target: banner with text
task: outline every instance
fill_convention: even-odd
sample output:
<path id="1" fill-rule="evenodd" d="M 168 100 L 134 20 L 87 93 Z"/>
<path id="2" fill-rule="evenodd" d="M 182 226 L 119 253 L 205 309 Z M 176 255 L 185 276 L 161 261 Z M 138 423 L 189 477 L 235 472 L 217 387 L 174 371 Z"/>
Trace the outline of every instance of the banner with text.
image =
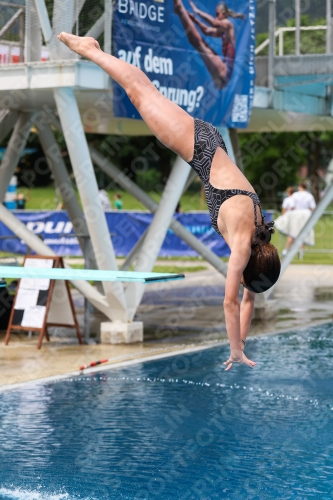
<path id="1" fill-rule="evenodd" d="M 246 128 L 249 121 L 254 92 L 255 69 L 254 62 L 255 38 L 255 0 L 229 0 L 225 3 L 214 0 L 208 0 L 204 3 L 187 0 L 115 0 L 113 39 L 114 54 L 119 58 L 143 70 L 161 93 L 180 106 L 193 116 L 209 122 L 216 126 L 225 126 L 235 128 Z M 118 84 L 113 83 L 114 116 L 140 119 L 140 115 L 129 100 L 124 91 Z"/>
<path id="2" fill-rule="evenodd" d="M 20 221 L 24 223 L 30 231 L 40 236 L 47 245 L 59 256 L 81 256 L 82 252 L 76 238 L 73 233 L 73 227 L 65 211 L 36 212 L 20 211 L 13 211 Z M 153 215 L 149 213 L 131 212 L 122 211 L 116 212 L 110 211 L 105 214 L 115 252 L 118 257 L 127 256 L 152 221 Z M 177 220 L 211 250 L 219 256 L 229 256 L 230 252 L 229 248 L 223 239 L 213 230 L 208 213 L 189 213 L 175 215 Z M 159 255 L 163 257 L 172 256 L 197 256 L 198 254 L 169 229 Z M 20 239 L 13 237 L 13 233 L 0 220 L 0 251 L 23 254 L 27 252 L 26 244 Z"/>

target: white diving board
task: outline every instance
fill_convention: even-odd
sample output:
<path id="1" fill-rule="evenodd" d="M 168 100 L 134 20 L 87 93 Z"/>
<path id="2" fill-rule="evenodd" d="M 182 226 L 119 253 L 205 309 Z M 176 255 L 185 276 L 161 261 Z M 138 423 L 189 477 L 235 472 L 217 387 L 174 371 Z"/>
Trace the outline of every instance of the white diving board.
<path id="1" fill-rule="evenodd" d="M 16 267 L 10 266 L 0 266 L 0 278 L 26 278 L 77 281 L 75 280 L 98 281 L 136 282 L 146 283 L 170 281 L 184 279 L 184 274 L 137 272 L 102 270 L 79 269 L 59 268 Z"/>

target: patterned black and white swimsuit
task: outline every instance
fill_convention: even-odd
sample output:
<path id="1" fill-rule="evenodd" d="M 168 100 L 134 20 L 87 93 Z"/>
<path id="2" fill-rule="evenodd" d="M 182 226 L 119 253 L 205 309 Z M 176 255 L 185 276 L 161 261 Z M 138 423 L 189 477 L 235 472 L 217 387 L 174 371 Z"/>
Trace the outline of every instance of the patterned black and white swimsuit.
<path id="1" fill-rule="evenodd" d="M 257 212 L 256 207 L 259 207 L 262 219 L 264 225 L 264 218 L 262 213 L 259 199 L 256 193 L 238 189 L 228 189 L 224 190 L 213 187 L 210 183 L 210 175 L 211 165 L 215 154 L 218 147 L 221 147 L 227 154 L 227 150 L 223 138 L 216 128 L 210 124 L 199 119 L 194 119 L 194 152 L 193 159 L 188 163 L 195 171 L 201 180 L 204 186 L 205 194 L 212 225 L 216 232 L 223 237 L 219 230 L 217 223 L 219 211 L 222 204 L 230 198 L 236 195 L 246 195 L 252 199 L 254 206 L 254 214 L 256 233 L 257 235 L 258 227 Z"/>

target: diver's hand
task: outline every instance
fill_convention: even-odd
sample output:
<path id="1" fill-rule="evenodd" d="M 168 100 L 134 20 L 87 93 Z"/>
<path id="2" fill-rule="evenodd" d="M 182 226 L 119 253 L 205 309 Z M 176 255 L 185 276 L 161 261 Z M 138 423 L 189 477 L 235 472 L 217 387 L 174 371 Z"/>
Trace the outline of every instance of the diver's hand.
<path id="1" fill-rule="evenodd" d="M 228 365 L 227 366 L 225 370 L 227 371 L 231 369 L 234 362 L 235 363 L 239 363 L 247 365 L 251 367 L 252 369 L 256 364 L 256 363 L 250 360 L 245 356 L 245 355 L 241 348 L 240 350 L 232 350 L 229 358 L 225 363 L 224 361 L 224 365 Z"/>

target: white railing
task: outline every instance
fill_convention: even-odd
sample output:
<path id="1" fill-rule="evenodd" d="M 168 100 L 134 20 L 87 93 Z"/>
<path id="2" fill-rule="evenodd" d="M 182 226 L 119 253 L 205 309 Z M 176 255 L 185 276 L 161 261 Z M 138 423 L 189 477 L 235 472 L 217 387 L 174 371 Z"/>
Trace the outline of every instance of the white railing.
<path id="1" fill-rule="evenodd" d="M 275 32 L 275 42 L 277 37 L 279 41 L 279 51 L 278 55 L 283 57 L 284 53 L 284 49 L 283 36 L 285 32 L 296 32 L 297 27 L 279 27 Z M 321 25 L 316 26 L 301 26 L 299 29 L 303 31 L 327 30 L 327 26 Z M 258 55 L 264 48 L 268 47 L 270 42 L 269 38 L 265 39 L 255 50 L 255 55 Z"/>

